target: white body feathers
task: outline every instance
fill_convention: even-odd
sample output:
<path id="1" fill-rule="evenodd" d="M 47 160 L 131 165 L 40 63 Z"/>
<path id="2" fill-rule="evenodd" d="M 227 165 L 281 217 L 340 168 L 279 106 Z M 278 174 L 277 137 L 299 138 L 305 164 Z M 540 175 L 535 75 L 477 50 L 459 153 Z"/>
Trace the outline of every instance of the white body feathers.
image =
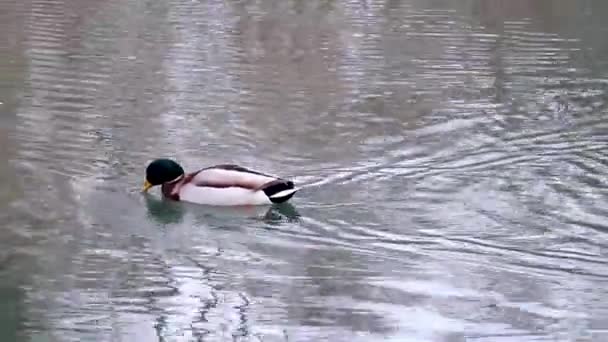
<path id="1" fill-rule="evenodd" d="M 195 203 L 206 205 L 231 206 L 252 205 L 267 205 L 272 203 L 268 196 L 261 190 L 256 191 L 238 187 L 219 188 L 211 187 L 202 187 L 190 184 L 186 184 L 179 191 L 180 200 Z"/>
<path id="2" fill-rule="evenodd" d="M 297 190 L 292 183 L 273 176 L 263 174 L 233 165 L 221 165 L 201 170 L 190 178 L 186 175 L 185 180 L 177 182 L 170 193 L 178 195 L 180 201 L 184 201 L 206 205 L 229 206 L 260 205 L 268 205 L 274 202 L 282 202 L 290 199 Z"/>

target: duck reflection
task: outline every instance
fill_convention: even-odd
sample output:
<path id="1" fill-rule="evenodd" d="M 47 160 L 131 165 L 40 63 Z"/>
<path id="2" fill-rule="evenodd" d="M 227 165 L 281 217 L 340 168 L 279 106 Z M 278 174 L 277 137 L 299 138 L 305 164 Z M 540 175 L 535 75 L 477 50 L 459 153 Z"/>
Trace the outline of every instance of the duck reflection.
<path id="1" fill-rule="evenodd" d="M 289 203 L 284 203 L 267 206 L 234 206 L 230 207 L 214 206 L 208 206 L 172 201 L 149 194 L 144 194 L 148 217 L 149 217 L 161 225 L 176 224 L 181 223 L 187 213 L 193 214 L 195 221 L 204 221 L 208 219 L 257 219 L 272 224 L 277 224 L 283 222 L 297 222 L 301 216 L 295 207 Z"/>
<path id="2" fill-rule="evenodd" d="M 266 213 L 263 219 L 267 223 L 278 223 L 287 221 L 288 222 L 298 222 L 301 216 L 297 210 L 292 204 L 285 202 L 286 203 L 277 204 L 273 205 Z"/>
<path id="3" fill-rule="evenodd" d="M 144 197 L 147 209 L 147 216 L 162 225 L 175 224 L 181 223 L 185 214 L 185 208 L 177 202 L 171 201 L 156 197 L 150 194 L 144 194 Z"/>

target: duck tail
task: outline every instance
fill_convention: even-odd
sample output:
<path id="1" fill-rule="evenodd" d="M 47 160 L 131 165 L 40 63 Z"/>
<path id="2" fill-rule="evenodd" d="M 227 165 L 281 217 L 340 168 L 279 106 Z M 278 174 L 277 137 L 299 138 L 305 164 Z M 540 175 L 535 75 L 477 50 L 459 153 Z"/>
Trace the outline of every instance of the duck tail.
<path id="1" fill-rule="evenodd" d="M 265 184 L 261 188 L 268 197 L 272 203 L 282 203 L 287 201 L 296 193 L 298 189 L 296 189 L 293 182 L 281 179 L 278 179 Z"/>

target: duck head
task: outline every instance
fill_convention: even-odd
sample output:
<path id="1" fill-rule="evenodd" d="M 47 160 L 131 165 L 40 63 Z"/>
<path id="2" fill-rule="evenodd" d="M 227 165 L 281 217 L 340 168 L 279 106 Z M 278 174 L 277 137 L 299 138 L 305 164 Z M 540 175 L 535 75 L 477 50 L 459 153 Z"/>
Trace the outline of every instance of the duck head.
<path id="1" fill-rule="evenodd" d="M 143 192 L 147 192 L 151 187 L 179 180 L 184 174 L 184 170 L 179 164 L 172 160 L 168 159 L 156 159 L 147 166 L 145 180 L 143 188 Z"/>

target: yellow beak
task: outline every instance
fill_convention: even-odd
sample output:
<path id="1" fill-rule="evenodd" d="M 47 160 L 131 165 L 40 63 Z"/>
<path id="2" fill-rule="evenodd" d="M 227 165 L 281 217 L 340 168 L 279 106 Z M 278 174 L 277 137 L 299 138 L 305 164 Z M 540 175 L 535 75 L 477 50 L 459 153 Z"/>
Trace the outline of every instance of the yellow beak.
<path id="1" fill-rule="evenodd" d="M 142 191 L 145 192 L 147 192 L 153 185 L 149 182 L 147 181 L 149 180 L 145 180 Z"/>

